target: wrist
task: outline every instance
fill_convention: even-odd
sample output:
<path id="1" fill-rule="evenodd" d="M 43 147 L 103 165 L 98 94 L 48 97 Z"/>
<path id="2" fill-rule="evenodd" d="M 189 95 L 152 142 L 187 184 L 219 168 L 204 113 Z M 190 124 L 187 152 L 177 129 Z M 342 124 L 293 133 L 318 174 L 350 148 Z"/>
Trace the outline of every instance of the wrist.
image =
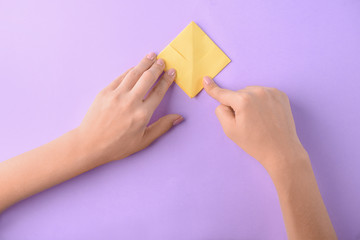
<path id="1" fill-rule="evenodd" d="M 96 149 L 98 149 L 91 142 L 85 134 L 79 128 L 75 128 L 67 133 L 73 145 L 76 150 L 74 150 L 77 160 L 76 160 L 78 165 L 83 171 L 87 171 L 90 170 L 105 163 L 105 161 L 103 158 Z M 102 160 L 104 160 L 104 161 L 102 164 Z"/>
<path id="2" fill-rule="evenodd" d="M 289 151 L 283 152 L 282 154 L 278 154 L 267 161 L 269 164 L 265 167 L 270 176 L 273 180 L 275 184 L 285 182 L 290 178 L 304 174 L 312 173 L 312 169 L 310 160 L 308 154 L 304 148 L 301 146 L 298 148 L 294 148 Z"/>

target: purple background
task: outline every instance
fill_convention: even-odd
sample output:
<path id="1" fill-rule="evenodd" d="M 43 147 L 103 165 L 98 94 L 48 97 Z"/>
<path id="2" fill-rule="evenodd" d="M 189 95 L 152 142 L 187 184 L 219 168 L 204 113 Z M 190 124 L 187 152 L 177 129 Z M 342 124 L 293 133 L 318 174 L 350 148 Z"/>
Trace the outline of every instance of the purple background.
<path id="1" fill-rule="evenodd" d="M 44 1 L 28 1 L 0 0 L 0 79 L 1 83 L 0 106 L 0 157 L 1 161 L 46 143 L 78 125 L 98 91 L 118 75 L 135 64 L 149 51 L 159 52 L 193 19 L 222 49 L 233 60 L 216 78 L 220 85 L 234 90 L 250 85 L 261 85 L 277 87 L 289 94 L 299 136 L 309 153 L 323 198 L 336 231 L 340 239 L 360 239 L 360 127 L 359 123 L 360 79 L 360 0 L 309 0 L 275 1 L 255 0 L 229 1 L 211 0 L 145 1 Z M 203 91 L 192 100 L 175 84 L 168 92 L 155 117 L 170 113 L 181 113 L 187 119 L 147 149 L 121 161 L 114 162 L 91 171 L 28 199 L 10 208 L 0 216 L 0 240 L 53 239 L 195 239 L 287 239 L 277 195 L 271 180 L 262 166 L 226 138 L 214 113 L 217 103 Z"/>

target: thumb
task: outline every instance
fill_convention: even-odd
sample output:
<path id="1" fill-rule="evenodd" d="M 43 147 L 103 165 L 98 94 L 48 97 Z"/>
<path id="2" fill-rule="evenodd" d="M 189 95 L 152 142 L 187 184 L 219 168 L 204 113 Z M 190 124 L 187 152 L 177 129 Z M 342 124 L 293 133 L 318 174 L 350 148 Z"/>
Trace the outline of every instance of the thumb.
<path id="1" fill-rule="evenodd" d="M 174 126 L 182 122 L 184 119 L 181 115 L 175 114 L 170 114 L 163 117 L 162 117 L 154 123 L 147 127 L 144 134 L 144 144 L 143 148 L 147 147 L 149 145 L 158 138 L 164 134 Z"/>
<path id="2" fill-rule="evenodd" d="M 207 76 L 203 78 L 203 84 L 204 88 L 208 94 L 222 104 L 229 106 L 232 106 L 235 100 L 236 92 L 226 89 L 220 88 L 213 80 L 213 79 Z"/>

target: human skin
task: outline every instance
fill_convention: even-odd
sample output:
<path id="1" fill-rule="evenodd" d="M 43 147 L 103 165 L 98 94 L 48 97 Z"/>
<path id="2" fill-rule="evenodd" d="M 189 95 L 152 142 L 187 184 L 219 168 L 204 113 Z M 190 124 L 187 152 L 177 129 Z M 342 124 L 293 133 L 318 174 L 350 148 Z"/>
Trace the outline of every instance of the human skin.
<path id="1" fill-rule="evenodd" d="M 183 117 L 177 114 L 168 114 L 148 127 L 151 116 L 161 101 L 176 76 L 175 70 L 171 69 L 164 73 L 156 84 L 155 83 L 165 68 L 164 60 L 156 60 L 155 53 L 150 53 L 136 66 L 130 69 L 116 79 L 98 94 L 80 125 L 76 128 L 51 142 L 40 147 L 0 163 L 0 212 L 19 201 L 103 164 L 124 158 L 143 149 L 174 126 L 183 121 Z M 271 176 L 277 190 L 289 239 L 337 239 L 320 194 L 307 152 L 302 146 L 297 136 L 288 98 L 285 94 L 273 88 L 255 87 L 248 87 L 237 92 L 219 88 L 211 78 L 207 77 L 204 80 L 204 87 L 207 93 L 221 103 L 216 109 L 216 114 L 227 136 L 262 164 Z M 154 84 L 152 90 L 146 95 Z"/>
<path id="2" fill-rule="evenodd" d="M 298 239 L 317 239 L 337 239 L 336 235 L 319 191 L 308 154 L 303 147 L 297 135 L 288 97 L 282 92 L 277 89 L 257 86 L 250 86 L 238 91 L 233 91 L 221 88 L 209 77 L 204 77 L 203 84 L 206 92 L 220 103 L 215 112 L 226 135 L 246 152 L 262 164 L 269 174 L 275 185 L 279 198 L 287 233 L 289 239 L 293 240 Z"/>
<path id="3" fill-rule="evenodd" d="M 0 212 L 17 202 L 96 167 L 115 160 L 119 160 L 145 148 L 175 125 L 179 124 L 183 119 L 182 115 L 174 114 L 166 115 L 151 125 L 147 126 L 153 113 L 163 98 L 167 90 L 176 77 L 175 69 L 170 69 L 162 75 L 159 81 L 155 83 L 165 68 L 165 62 L 161 59 L 156 60 L 156 53 L 150 53 L 136 66 L 130 69 L 112 82 L 98 94 L 79 127 L 74 129 L 55 140 L 40 147 L 0 163 Z M 153 85 L 152 90 L 146 95 Z"/>

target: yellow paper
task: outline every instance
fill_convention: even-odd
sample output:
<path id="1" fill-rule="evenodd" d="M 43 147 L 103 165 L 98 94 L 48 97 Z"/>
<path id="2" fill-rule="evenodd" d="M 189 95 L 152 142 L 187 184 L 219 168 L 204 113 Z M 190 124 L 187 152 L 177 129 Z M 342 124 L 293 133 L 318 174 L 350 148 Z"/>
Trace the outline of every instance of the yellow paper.
<path id="1" fill-rule="evenodd" d="M 221 50 L 201 29 L 195 22 L 192 22 L 157 56 L 165 60 L 166 66 L 166 70 L 173 68 L 176 70 L 177 76 L 175 81 L 190 98 L 192 98 L 198 94 L 203 88 L 202 81 L 203 77 L 206 76 L 215 77 L 231 60 Z"/>

